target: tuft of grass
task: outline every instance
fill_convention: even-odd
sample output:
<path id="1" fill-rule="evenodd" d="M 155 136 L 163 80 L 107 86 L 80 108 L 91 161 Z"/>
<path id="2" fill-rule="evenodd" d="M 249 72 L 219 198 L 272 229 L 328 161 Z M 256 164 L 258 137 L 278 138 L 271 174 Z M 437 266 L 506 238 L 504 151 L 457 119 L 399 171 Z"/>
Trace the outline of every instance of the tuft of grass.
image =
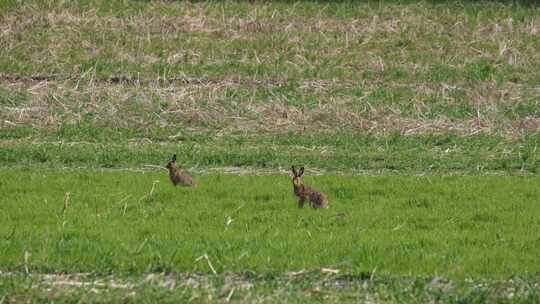
<path id="1" fill-rule="evenodd" d="M 28 96 L 23 92 L 19 92 L 5 88 L 2 86 L 0 86 L 0 106 L 12 106 L 10 107 L 16 106 L 23 103 L 28 100 Z"/>

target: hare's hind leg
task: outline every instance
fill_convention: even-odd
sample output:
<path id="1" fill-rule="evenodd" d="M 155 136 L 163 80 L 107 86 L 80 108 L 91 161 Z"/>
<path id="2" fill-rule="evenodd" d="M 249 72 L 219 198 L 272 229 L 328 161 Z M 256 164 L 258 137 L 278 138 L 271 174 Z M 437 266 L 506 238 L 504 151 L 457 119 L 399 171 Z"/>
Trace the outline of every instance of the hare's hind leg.
<path id="1" fill-rule="evenodd" d="M 310 206 L 315 209 L 327 208 L 327 203 L 324 197 L 318 196 L 317 197 L 313 197 L 310 201 Z"/>

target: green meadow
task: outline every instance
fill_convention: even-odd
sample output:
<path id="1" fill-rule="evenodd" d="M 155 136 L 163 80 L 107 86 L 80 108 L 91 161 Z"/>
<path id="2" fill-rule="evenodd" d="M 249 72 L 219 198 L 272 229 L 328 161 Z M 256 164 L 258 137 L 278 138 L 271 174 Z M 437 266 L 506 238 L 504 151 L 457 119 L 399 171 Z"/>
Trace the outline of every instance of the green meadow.
<path id="1" fill-rule="evenodd" d="M 33 283 L 60 289 L 54 293 L 62 299 L 75 299 L 75 295 L 61 288 L 62 284 L 36 278 L 32 273 L 91 274 L 90 280 L 101 280 L 113 275 L 116 280 L 132 280 L 153 274 L 174 274 L 160 279 L 166 282 L 185 282 L 182 278 L 173 275 L 190 273 L 208 277 L 214 289 L 233 288 L 215 278 L 238 280 L 241 284 L 255 284 L 263 296 L 275 287 L 284 288 L 283 276 L 290 279 L 292 286 L 286 293 L 304 302 L 318 299 L 301 293 L 315 282 L 326 282 L 322 292 L 339 300 L 372 292 L 355 286 L 366 280 L 372 288 L 383 288 L 372 295 L 399 297 L 398 286 L 412 280 L 428 290 L 434 284 L 441 296 L 446 293 L 438 290 L 449 284 L 456 293 L 454 297 L 467 299 L 468 286 L 456 288 L 453 283 L 432 283 L 433 277 L 460 283 L 503 280 L 517 276 L 524 280 L 534 280 L 539 271 L 537 253 L 539 249 L 540 217 L 540 179 L 526 176 L 366 176 L 330 174 L 306 177 L 305 182 L 325 192 L 330 200 L 330 210 L 299 209 L 294 198 L 290 179 L 285 173 L 268 175 L 205 174 L 197 176 L 198 188 L 172 188 L 165 173 L 160 172 L 23 170 L 5 170 L 0 175 L 1 204 L 0 261 L 4 271 L 18 273 L 2 279 L 4 292 L 15 286 Z M 153 292 L 147 290 L 151 282 L 144 281 L 130 288 L 152 299 Z M 347 282 L 344 295 L 336 295 L 332 285 L 343 280 Z M 480 295 L 501 298 L 508 296 L 508 290 L 494 290 Z M 253 291 L 249 288 L 237 293 L 237 299 L 251 301 Z M 203 293 L 197 288 L 183 286 L 188 289 L 203 299 L 215 293 L 210 290 Z M 537 301 L 539 293 L 525 292 L 519 296 Z M 48 295 L 37 288 L 34 300 Z M 184 299 L 167 287 L 162 292 Z M 421 300 L 434 296 L 419 291 Z M 90 281 L 88 287 L 102 288 L 100 284 Z M 318 272 L 329 268 L 331 278 Z M 399 283 L 385 282 L 398 279 Z"/>
<path id="2" fill-rule="evenodd" d="M 10 171 L 2 173 L 2 243 L 4 250 L 0 261 L 9 269 L 20 267 L 22 251 L 26 250 L 32 253 L 29 265 L 34 271 L 85 272 L 107 273 L 114 270 L 129 273 L 160 272 L 213 272 L 206 263 L 195 263 L 197 258 L 206 254 L 212 261 L 214 270 L 219 273 L 252 271 L 256 273 L 279 274 L 294 270 L 333 267 L 356 274 L 375 270 L 382 275 L 405 275 L 413 273 L 427 276 L 442 275 L 453 278 L 480 277 L 484 276 L 498 278 L 518 273 L 533 274 L 538 271 L 537 259 L 540 207 L 532 202 L 540 200 L 540 181 L 537 177 L 463 176 L 345 176 L 329 175 L 305 178 L 306 183 L 315 186 L 329 196 L 331 209 L 325 210 L 299 209 L 293 196 L 291 179 L 284 174 L 263 176 L 210 174 L 198 176 L 196 188 L 172 187 L 165 174 L 150 172 L 55 172 Z"/>
<path id="3" fill-rule="evenodd" d="M 304 1 L 300 2 L 226 1 L 26 1 L 0 0 L 0 304 L 38 302 L 206 302 L 271 303 L 277 302 L 456 303 L 539 303 L 540 167 L 540 73 L 540 9 L 534 1 Z M 293 165 L 307 167 L 303 182 L 325 193 L 330 202 L 329 210 L 298 209 L 288 169 Z M 200 186 L 190 189 L 172 186 L 163 165 L 176 152 L 179 166 L 191 174 Z"/>

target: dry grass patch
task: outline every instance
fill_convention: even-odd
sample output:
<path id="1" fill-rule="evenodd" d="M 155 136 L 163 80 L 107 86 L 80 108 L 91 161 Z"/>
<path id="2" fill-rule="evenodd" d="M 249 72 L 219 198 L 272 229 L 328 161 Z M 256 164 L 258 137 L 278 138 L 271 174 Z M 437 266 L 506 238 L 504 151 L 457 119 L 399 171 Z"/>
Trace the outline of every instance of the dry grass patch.
<path id="1" fill-rule="evenodd" d="M 0 105 L 3 110 L 0 116 L 5 127 L 29 125 L 38 130 L 53 130 L 65 124 L 89 123 L 95 126 L 115 128 L 170 128 L 173 133 L 176 128 L 186 128 L 196 131 L 219 130 L 220 134 L 232 134 L 240 131 L 255 134 L 261 132 L 273 134 L 292 131 L 313 130 L 324 131 L 334 129 L 353 130 L 382 135 L 397 132 L 408 135 L 417 134 L 453 132 L 465 135 L 481 133 L 515 137 L 528 132 L 536 132 L 540 130 L 535 116 L 509 116 L 504 113 L 523 106 L 522 99 L 539 98 L 539 92 L 524 90 L 520 85 L 509 85 L 498 87 L 488 82 L 472 89 L 455 87 L 426 85 L 416 87 L 413 82 L 405 86 L 385 86 L 385 92 L 399 91 L 407 93 L 396 98 L 378 94 L 384 84 L 356 83 L 350 81 L 306 80 L 288 89 L 287 81 L 274 79 L 178 78 L 165 81 L 116 77 L 110 79 L 100 80 L 88 74 L 85 79 L 61 81 L 26 78 L 4 78 L 4 85 L 11 92 L 24 92 L 27 100 L 13 104 Z M 467 107 L 460 118 L 435 107 L 441 106 L 450 109 L 455 106 Z M 357 86 L 362 88 L 360 97 L 352 95 Z M 463 92 L 460 101 L 456 99 L 456 91 Z"/>
<path id="2" fill-rule="evenodd" d="M 496 3 L 470 4 L 461 6 L 452 4 L 329 4 L 290 5 L 281 3 L 176 3 L 163 2 L 114 4 L 95 1 L 86 6 L 75 3 L 27 3 L 0 15 L 0 66 L 4 66 L 0 83 L 5 102 L 1 102 L 0 125 L 8 128 L 28 126 L 38 130 L 54 131 L 65 125 L 85 123 L 93 127 L 145 129 L 145 134 L 152 134 L 157 128 L 170 135 L 178 134 L 179 130 L 212 132 L 218 135 L 237 133 L 278 133 L 316 131 L 325 132 L 340 129 L 380 135 L 391 133 L 412 134 L 455 132 L 462 135 L 482 133 L 512 138 L 539 131 L 537 120 L 540 114 L 535 103 L 540 97 L 536 67 L 540 67 L 537 34 L 539 10 Z M 12 103 L 12 96 L 17 93 L 26 97 Z"/>

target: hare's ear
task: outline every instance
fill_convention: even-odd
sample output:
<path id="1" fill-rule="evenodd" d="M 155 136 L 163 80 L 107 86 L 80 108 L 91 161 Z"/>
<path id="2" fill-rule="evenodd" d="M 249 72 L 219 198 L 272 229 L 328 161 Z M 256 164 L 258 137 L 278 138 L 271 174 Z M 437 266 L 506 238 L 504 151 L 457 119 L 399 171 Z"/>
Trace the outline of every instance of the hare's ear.
<path id="1" fill-rule="evenodd" d="M 171 161 L 174 162 L 176 162 L 176 155 L 175 153 L 172 157 Z"/>
<path id="2" fill-rule="evenodd" d="M 297 172 L 294 166 L 291 167 L 292 172 L 295 177 L 297 176 Z"/>
<path id="3" fill-rule="evenodd" d="M 299 176 L 302 176 L 304 172 L 304 167 L 301 167 L 299 172 Z"/>

